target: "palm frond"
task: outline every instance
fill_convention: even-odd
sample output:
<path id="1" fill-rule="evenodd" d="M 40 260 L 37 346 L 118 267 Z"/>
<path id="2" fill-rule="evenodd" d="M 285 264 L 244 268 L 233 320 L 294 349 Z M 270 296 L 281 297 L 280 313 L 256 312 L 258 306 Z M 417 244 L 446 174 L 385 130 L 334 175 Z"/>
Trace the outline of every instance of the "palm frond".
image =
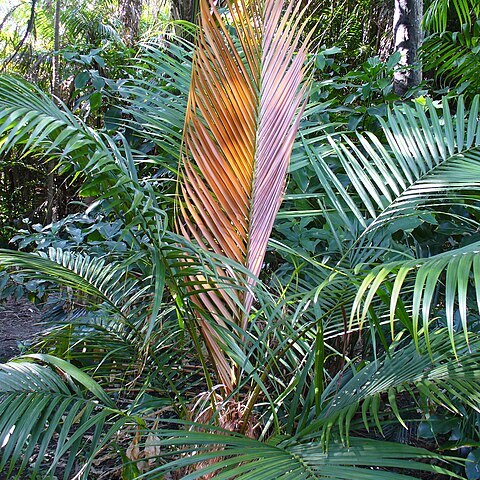
<path id="1" fill-rule="evenodd" d="M 123 44 L 120 34 L 112 23 L 107 21 L 104 12 L 89 9 L 86 5 L 81 5 L 73 6 L 62 11 L 61 20 L 65 30 L 65 36 L 69 37 L 72 43 L 79 38 L 85 38 L 87 42 L 91 44 L 100 43 L 101 40 L 111 40 L 119 44 Z"/>
<path id="2" fill-rule="evenodd" d="M 141 136 L 152 141 L 158 149 L 154 159 L 158 161 L 158 157 L 165 161 L 160 154 L 165 153 L 173 159 L 169 166 L 176 169 L 182 145 L 182 131 L 184 124 L 191 78 L 193 45 L 185 40 L 176 38 L 174 42 L 167 42 L 161 47 L 149 43 L 143 47 L 135 68 L 140 71 L 139 77 L 119 85 L 119 92 L 125 99 L 126 104 L 124 111 L 127 117 L 133 117 L 134 121 L 129 124 Z"/>
<path id="3" fill-rule="evenodd" d="M 20 156 L 29 155 L 42 157 L 47 159 L 54 158 L 59 163 L 55 166 L 64 172 L 68 171 L 73 176 L 83 175 L 89 180 L 84 187 L 91 190 L 96 187 L 98 195 L 120 195 L 119 200 L 125 202 L 125 211 L 141 203 L 138 196 L 148 190 L 139 186 L 138 177 L 131 150 L 126 141 L 120 138 L 119 145 L 106 135 L 97 132 L 80 121 L 64 106 L 58 107 L 50 97 L 34 86 L 18 77 L 4 74 L 0 76 L 0 155 L 17 148 Z"/>
<path id="4" fill-rule="evenodd" d="M 47 95 L 37 88 L 18 77 L 2 74 L 0 78 L 0 103 L 2 107 L 0 119 L 2 127 L 0 131 L 1 144 L 1 153 L 5 152 L 16 146 L 23 145 L 22 155 L 28 152 L 34 152 L 37 147 L 48 145 L 47 152 L 52 151 L 58 152 L 58 147 L 68 145 L 67 151 L 74 153 L 79 150 L 85 154 L 92 142 L 86 134 L 87 127 L 79 123 L 73 115 L 57 107 Z M 80 146 L 77 142 L 82 140 L 84 148 L 80 150 Z"/>
<path id="5" fill-rule="evenodd" d="M 468 91 L 475 95 L 480 89 L 480 81 L 476 73 L 480 67 L 480 20 L 477 21 L 471 25 L 463 25 L 460 32 L 443 32 L 429 36 L 424 42 L 421 53 L 424 70 L 433 72 L 436 78 L 440 79 L 449 85 L 454 85 L 466 94 Z"/>
<path id="6" fill-rule="evenodd" d="M 64 106 L 60 108 L 47 95 L 18 77 L 1 74 L 0 79 L 0 155 L 16 148 L 20 155 L 30 155 L 43 157 L 48 159 L 55 158 L 59 170 L 76 178 L 81 175 L 85 179 L 81 191 L 90 196 L 95 195 L 108 200 L 118 215 L 121 211 L 127 227 L 137 226 L 154 243 L 163 236 L 165 225 L 165 213 L 158 208 L 157 198 L 152 185 L 140 181 L 132 151 L 125 138 L 120 135 L 115 140 L 105 134 L 97 132 L 80 121 Z"/>
<path id="7" fill-rule="evenodd" d="M 405 342 L 394 343 L 384 357 L 373 361 L 352 374 L 348 372 L 339 373 L 338 378 L 334 378 L 323 394 L 324 407 L 320 415 L 315 415 L 313 409 L 305 422 L 299 426 L 297 434 L 300 438 L 309 438 L 318 436 L 318 431 L 322 429 L 322 440 L 328 445 L 330 435 L 338 435 L 348 444 L 349 431 L 353 428 L 354 418 L 360 409 L 364 426 L 368 429 L 374 424 L 382 433 L 381 411 L 390 413 L 406 428 L 401 412 L 403 407 L 399 399 L 406 405 L 405 395 L 410 396 L 414 409 L 417 405 L 425 411 L 427 404 L 440 406 L 460 415 L 459 404 L 468 405 L 478 412 L 480 408 L 480 397 L 476 387 L 480 373 L 478 366 L 480 339 L 475 335 L 470 335 L 467 342 L 460 334 L 455 334 L 456 354 L 449 340 L 449 333 L 445 328 L 434 332 L 429 340 L 424 337 L 419 340 L 418 344 Z"/>
<path id="8" fill-rule="evenodd" d="M 0 250 L 0 268 L 20 271 L 29 274 L 31 278 L 39 278 L 52 282 L 57 285 L 70 287 L 79 293 L 89 295 L 101 302 L 105 302 L 120 314 L 122 313 L 121 308 L 126 301 L 125 297 L 133 292 L 137 286 L 134 280 L 127 276 L 128 269 L 120 264 L 107 264 L 104 259 L 77 254 L 59 249 L 49 248 L 48 253 L 35 254 L 5 250 Z"/>
<path id="9" fill-rule="evenodd" d="M 427 99 L 426 108 L 417 103 L 414 109 L 406 105 L 392 107 L 386 121 L 380 120 L 388 144 L 386 148 L 373 133 L 357 134 L 358 145 L 345 135 L 342 142 L 331 139 L 331 150 L 326 153 L 334 151 L 351 183 L 346 187 L 339 181 L 327 158 L 311 154 L 311 161 L 324 188 L 329 207 L 335 209 L 340 221 L 344 221 L 344 228 L 359 233 L 355 249 L 359 252 L 358 246 L 372 240 L 372 235 L 380 229 L 389 225 L 393 219 L 405 218 L 424 210 L 434 209 L 437 205 L 476 200 L 475 190 L 479 185 L 478 181 L 480 169 L 480 149 L 479 96 L 473 100 L 469 113 L 465 111 L 464 99 L 459 97 L 456 116 L 451 115 L 448 101 L 444 97 L 440 116 L 431 101 Z"/>
<path id="10" fill-rule="evenodd" d="M 184 403 L 183 396 L 201 382 L 200 367 L 186 370 L 179 368 L 180 364 L 189 362 L 190 353 L 192 348 L 175 316 L 173 307 L 164 307 L 158 317 L 147 352 L 144 347 L 150 312 L 146 313 L 134 307 L 130 310 L 127 320 L 100 309 L 93 311 L 80 308 L 67 313 L 58 305 L 44 313 L 44 328 L 39 338 L 32 347 L 32 351 L 40 351 L 69 360 L 96 380 L 105 382 L 113 387 L 117 399 L 130 396 L 129 385 L 133 381 L 155 390 L 155 396 L 164 399 L 175 398 L 174 408 Z M 169 405 L 173 402 L 169 400 L 164 401 Z"/>
<path id="11" fill-rule="evenodd" d="M 415 478 L 405 474 L 397 473 L 388 469 L 410 470 L 448 473 L 444 468 L 426 463 L 421 463 L 422 459 L 439 460 L 438 456 L 426 450 L 405 445 L 358 438 L 352 438 L 349 448 L 338 441 L 330 443 L 328 451 L 324 450 L 320 442 L 307 442 L 301 443 L 291 438 L 278 438 L 265 443 L 227 431 L 204 432 L 171 430 L 153 432 L 159 439 L 157 446 L 170 445 L 179 446 L 184 454 L 181 458 L 151 471 L 149 475 L 158 475 L 168 472 L 182 471 L 186 466 L 195 472 L 181 477 L 185 480 L 203 478 L 207 474 L 214 474 L 214 478 L 226 480 L 230 479 L 273 480 L 279 478 L 292 480 L 305 479 L 313 480 L 327 478 L 347 480 L 352 478 L 373 479 L 405 480 Z M 201 428 L 205 426 L 192 425 Z"/>
<path id="12" fill-rule="evenodd" d="M 61 462 L 65 469 L 64 478 L 68 477 L 74 468 L 76 458 L 85 454 L 82 479 L 86 477 L 95 455 L 104 444 L 109 441 L 116 430 L 110 430 L 106 436 L 104 430 L 108 423 L 117 421 L 117 429 L 127 421 L 127 417 L 120 415 L 113 402 L 102 388 L 82 371 L 65 361 L 48 355 L 30 355 L 0 366 L 0 445 L 2 445 L 0 459 L 0 470 L 10 478 L 37 478 L 41 469 L 53 475 Z M 52 457 L 45 455 L 54 451 Z M 86 440 L 87 434 L 91 440 Z"/>
<path id="13" fill-rule="evenodd" d="M 0 250 L 0 269 L 28 274 L 30 278 L 39 278 L 50 282 L 57 287 L 68 287 L 72 289 L 72 296 L 81 304 L 95 307 L 94 309 L 114 317 L 121 324 L 130 331 L 135 331 L 144 341 L 143 348 L 148 344 L 162 320 L 164 307 L 168 313 L 165 303 L 165 288 L 167 282 L 174 292 L 183 291 L 185 283 L 192 284 L 185 276 L 185 272 L 178 273 L 179 258 L 186 258 L 191 264 L 191 271 L 208 271 L 205 267 L 205 261 L 196 261 L 195 252 L 180 246 L 182 240 L 175 235 L 171 237 L 165 235 L 165 244 L 150 256 L 150 252 L 144 254 L 137 252 L 130 257 L 126 256 L 120 261 L 107 261 L 105 258 L 53 248 L 38 254 L 5 250 Z M 153 227 L 150 233 L 154 235 Z"/>
<path id="14" fill-rule="evenodd" d="M 308 39 L 302 43 L 305 22 L 300 4 L 296 7 L 285 2 L 232 0 L 228 2 L 234 35 L 220 13 L 206 1 L 201 1 L 201 27 L 194 59 L 189 104 L 186 117 L 180 181 L 181 186 L 180 215 L 176 229 L 188 238 L 195 240 L 207 250 L 223 255 L 248 268 L 255 278 L 260 272 L 268 240 L 284 189 L 286 172 L 305 96 L 305 88 L 302 84 Z M 249 291 L 235 301 L 230 293 L 221 290 L 208 294 L 198 294 L 195 301 L 219 321 L 223 318 L 245 327 L 253 297 Z M 215 350 L 213 334 L 204 328 L 203 334 L 218 365 L 223 363 L 222 372 L 228 372 L 228 367 Z M 221 381 L 231 389 L 230 376 L 222 373 Z"/>
<path id="15" fill-rule="evenodd" d="M 456 312 L 458 312 L 463 331 L 467 336 L 468 329 L 467 320 L 468 316 L 467 295 L 475 294 L 477 301 L 477 306 L 480 307 L 480 258 L 479 254 L 480 242 L 475 242 L 465 247 L 446 252 L 430 257 L 409 261 L 393 262 L 376 267 L 366 276 L 357 294 L 352 311 L 352 321 L 358 320 L 362 323 L 368 315 L 368 310 L 371 306 L 377 292 L 388 283 L 391 292 L 389 309 L 391 323 L 395 320 L 397 309 L 402 288 L 406 289 L 413 275 L 414 284 L 413 295 L 401 297 L 405 303 L 410 296 L 412 325 L 412 333 L 416 339 L 421 328 L 427 336 L 431 319 L 434 298 L 440 281 L 444 278 L 445 301 L 444 306 L 447 326 L 452 343 L 454 343 L 455 321 Z M 473 280 L 474 288 L 470 287 Z"/>
<path id="16" fill-rule="evenodd" d="M 460 25 L 465 24 L 469 25 L 472 20 L 472 16 L 480 16 L 480 6 L 476 0 L 433 0 L 429 5 L 425 13 L 423 23 L 427 30 L 432 30 L 435 32 L 442 32 L 446 30 L 447 26 L 447 21 L 455 15 L 458 18 Z"/>

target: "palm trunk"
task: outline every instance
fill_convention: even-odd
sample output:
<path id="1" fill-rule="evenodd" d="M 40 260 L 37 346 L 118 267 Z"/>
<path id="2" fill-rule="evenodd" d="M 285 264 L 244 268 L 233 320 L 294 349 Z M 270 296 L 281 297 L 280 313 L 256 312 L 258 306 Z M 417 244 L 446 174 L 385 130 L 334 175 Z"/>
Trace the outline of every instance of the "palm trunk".
<path id="1" fill-rule="evenodd" d="M 395 0 L 394 23 L 393 21 L 394 31 L 395 51 L 399 51 L 401 55 L 399 66 L 394 75 L 394 90 L 398 95 L 403 96 L 411 88 L 417 86 L 421 82 L 422 76 L 421 66 L 419 65 L 418 50 L 421 45 L 422 37 L 421 23 L 423 14 L 423 0 Z"/>

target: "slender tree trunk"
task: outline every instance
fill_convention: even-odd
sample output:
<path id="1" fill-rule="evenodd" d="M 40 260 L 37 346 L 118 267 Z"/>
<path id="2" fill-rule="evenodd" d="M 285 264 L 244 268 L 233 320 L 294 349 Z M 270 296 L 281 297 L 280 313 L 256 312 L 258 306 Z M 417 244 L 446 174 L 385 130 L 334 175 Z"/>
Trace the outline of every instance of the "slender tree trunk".
<path id="1" fill-rule="evenodd" d="M 184 20 L 196 24 L 197 22 L 197 16 L 199 12 L 199 0 L 171 0 L 171 10 L 172 16 L 174 20 Z M 213 2 L 216 6 L 225 4 L 220 0 L 213 0 Z"/>
<path id="2" fill-rule="evenodd" d="M 421 81 L 422 73 L 418 57 L 418 50 L 422 41 L 422 35 L 421 24 L 423 13 L 423 0 L 395 0 L 394 22 L 393 23 L 394 32 L 395 50 L 401 52 L 401 60 L 398 68 L 394 75 L 394 85 L 395 93 L 402 96 L 406 93 L 408 89 L 418 85 Z"/>
<path id="3" fill-rule="evenodd" d="M 52 91 L 53 95 L 58 96 L 59 92 L 60 77 L 59 70 L 59 59 L 58 52 L 60 48 L 60 24 L 61 4 L 61 0 L 56 0 L 55 4 L 54 21 L 54 54 L 52 60 Z"/>
<path id="4" fill-rule="evenodd" d="M 9 19 L 20 6 L 20 4 L 18 4 L 14 6 L 7 11 L 3 19 L 0 23 L 0 32 L 1 32 L 8 19 Z"/>
<path id="5" fill-rule="evenodd" d="M 139 38 L 140 28 L 140 20 L 142 12 L 142 0 L 120 0 L 119 3 L 122 23 L 124 28 L 123 33 L 123 39 L 127 47 L 131 48 L 134 47 Z"/>
<path id="6" fill-rule="evenodd" d="M 198 4 L 199 0 L 171 0 L 171 15 L 174 20 L 182 20 L 187 21 L 194 24 L 197 24 Z M 178 27 L 180 28 L 176 28 L 176 33 L 182 37 L 190 41 L 194 41 L 194 36 L 187 30 L 183 27 Z"/>
<path id="7" fill-rule="evenodd" d="M 32 0 L 31 2 L 30 17 L 28 21 L 26 30 L 22 38 L 15 48 L 12 54 L 4 61 L 2 66 L 1 71 L 5 71 L 10 62 L 15 58 L 20 51 L 24 45 L 27 38 L 32 31 L 33 30 L 35 17 L 36 0 Z M 6 21 L 8 17 L 3 20 Z M 3 21 L 2 23 L 2 29 L 3 27 Z M 13 9 L 10 13 L 14 11 Z"/>
<path id="8" fill-rule="evenodd" d="M 387 61 L 393 52 L 394 50 L 394 34 L 393 29 L 394 7 L 394 0 L 378 0 L 372 3 L 373 7 L 372 14 L 372 30 L 370 40 L 370 44 L 375 43 L 375 51 L 382 61 Z"/>

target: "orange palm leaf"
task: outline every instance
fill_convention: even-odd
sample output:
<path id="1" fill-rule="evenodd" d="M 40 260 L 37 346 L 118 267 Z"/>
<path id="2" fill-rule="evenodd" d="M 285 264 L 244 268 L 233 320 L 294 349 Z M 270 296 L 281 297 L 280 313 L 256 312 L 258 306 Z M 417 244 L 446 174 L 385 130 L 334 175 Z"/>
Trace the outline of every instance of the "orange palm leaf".
<path id="1" fill-rule="evenodd" d="M 272 227 L 282 199 L 289 160 L 306 96 L 306 86 L 303 82 L 310 34 L 304 35 L 305 22 L 304 11 L 299 2 L 280 0 L 228 0 L 229 18 L 222 17 L 215 6 L 206 0 L 200 0 L 200 29 L 194 61 L 188 110 L 186 115 L 180 177 L 180 214 L 177 220 L 177 230 L 186 237 L 196 241 L 207 250 L 227 257 L 249 269 L 254 279 L 260 273 Z M 198 306 L 221 325 L 225 319 L 245 329 L 253 299 L 251 292 L 198 288 L 193 297 Z M 222 382 L 229 391 L 232 387 L 228 363 L 222 355 L 214 329 L 206 322 L 200 321 L 200 327 Z M 226 269 L 218 274 L 228 278 Z"/>

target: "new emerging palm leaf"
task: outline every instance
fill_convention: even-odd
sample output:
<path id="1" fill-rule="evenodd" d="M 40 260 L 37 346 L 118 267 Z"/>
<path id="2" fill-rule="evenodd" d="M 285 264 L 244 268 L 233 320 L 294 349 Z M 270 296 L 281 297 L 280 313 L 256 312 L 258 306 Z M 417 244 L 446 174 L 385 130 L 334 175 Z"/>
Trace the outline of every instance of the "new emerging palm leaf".
<path id="1" fill-rule="evenodd" d="M 217 8 L 203 0 L 200 9 L 200 30 L 193 66 L 192 80 L 186 117 L 180 181 L 178 231 L 191 240 L 195 240 L 206 250 L 225 256 L 248 269 L 252 273 L 247 285 L 252 285 L 260 272 L 275 217 L 278 211 L 285 186 L 285 178 L 307 88 L 303 82 L 309 37 L 304 35 L 305 19 L 299 3 L 271 0 L 229 0 L 229 18 L 222 17 Z M 233 324 L 245 329 L 253 299 L 250 290 L 222 290 L 199 285 L 192 298 L 201 313 L 200 328 L 216 367 L 221 382 L 229 392 L 233 387 L 229 366 L 220 349 L 214 327 L 207 321 L 208 317 L 220 325 Z M 218 274 L 227 278 L 232 275 L 224 270 Z"/>
<path id="2" fill-rule="evenodd" d="M 477 229 L 480 153 L 479 100 L 432 103 L 395 106 L 385 119 L 381 137 L 368 132 L 329 138 L 318 136 L 318 127 L 303 132 L 291 170 L 311 167 L 310 187 L 297 196 L 319 199 L 322 233 L 329 227 L 332 241 L 312 258 L 289 247 L 295 271 L 277 296 L 273 285 L 281 275 L 270 275 L 269 291 L 256 282 L 273 220 L 282 196 L 286 166 L 306 92 L 301 80 L 306 55 L 301 8 L 280 2 L 229 0 L 230 13 L 223 16 L 205 0 L 202 4 L 202 30 L 196 51 L 185 128 L 183 120 L 191 67 L 189 45 L 151 49 L 140 76 L 119 87 L 127 101 L 125 121 L 138 137 L 96 131 L 18 77 L 0 76 L 0 154 L 37 155 L 56 160 L 86 178 L 84 192 L 97 193 L 107 227 L 114 217 L 122 229 L 114 239 L 123 249 L 77 242 L 35 253 L 0 250 L 0 269 L 58 284 L 72 292 L 73 311 L 54 318 L 34 351 L 0 366 L 0 476 L 7 478 L 99 478 L 97 467 L 105 458 L 121 470 L 122 478 L 166 479 L 171 473 L 188 478 L 259 479 L 405 479 L 418 477 L 417 471 L 448 475 L 441 462 L 449 457 L 392 441 L 398 431 L 432 413 L 480 411 L 480 339 L 465 300 L 480 296 L 480 267 L 478 242 L 430 256 L 408 244 L 399 252 L 392 236 L 399 228 L 451 213 L 472 231 Z M 212 387 L 201 343 L 197 341 L 195 326 L 198 322 L 225 391 L 214 415 L 197 415 L 198 423 L 188 422 L 197 394 Z M 184 134 L 176 228 L 192 241 L 168 231 L 170 178 L 151 177 L 146 162 L 164 166 L 180 152 L 181 130 Z M 372 320 L 372 340 L 342 352 L 337 337 L 349 343 L 348 319 L 356 329 L 365 319 Z M 139 137 L 157 145 L 155 156 L 148 157 L 134 147 Z M 240 411 L 230 424 L 220 417 L 232 406 Z M 468 208 L 469 217 L 447 210 L 458 205 Z M 388 341 L 387 329 L 390 316 L 395 339 Z M 231 363 L 236 366 L 237 384 L 230 377 Z M 243 434 L 255 423 L 255 439 Z M 444 329 L 432 317 L 444 314 Z M 455 325 L 456 310 L 464 331 Z M 318 177 L 319 194 L 311 186 Z M 302 212 L 289 210 L 288 215 L 301 216 Z"/>

